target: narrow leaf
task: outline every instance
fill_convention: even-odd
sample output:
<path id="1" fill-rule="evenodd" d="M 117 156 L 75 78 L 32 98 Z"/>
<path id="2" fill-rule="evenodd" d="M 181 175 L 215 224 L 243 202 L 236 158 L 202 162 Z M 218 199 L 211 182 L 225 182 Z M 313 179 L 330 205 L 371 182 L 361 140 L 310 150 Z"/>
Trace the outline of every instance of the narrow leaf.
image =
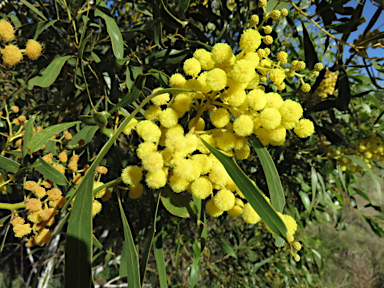
<path id="1" fill-rule="evenodd" d="M 59 74 L 64 64 L 68 59 L 72 57 L 73 56 L 67 55 L 69 56 L 61 56 L 55 57 L 52 61 L 45 69 L 41 74 L 41 75 L 36 76 L 30 80 L 28 82 L 28 90 L 32 90 L 36 84 L 36 86 L 44 87 L 48 87 L 55 81 Z"/>
<path id="2" fill-rule="evenodd" d="M 257 186 L 255 186 L 239 167 L 233 159 L 227 156 L 207 143 L 202 139 L 200 139 L 210 151 L 222 164 L 226 170 L 229 175 L 254 209 L 269 228 L 277 235 L 286 239 L 287 229 L 283 221 L 277 213 L 275 209 L 272 207 L 264 197 L 264 195 Z"/>
<path id="3" fill-rule="evenodd" d="M 252 146 L 255 150 L 259 158 L 263 168 L 265 174 L 272 205 L 275 210 L 282 213 L 285 203 L 285 197 L 281 182 L 275 165 L 267 149 L 263 145 L 258 138 L 254 134 L 249 138 Z"/>
<path id="4" fill-rule="evenodd" d="M 40 157 L 40 159 L 36 160 L 34 164 L 35 169 L 39 172 L 45 177 L 58 185 L 65 186 L 68 184 L 66 177 L 52 166 L 46 162 Z"/>
<path id="5" fill-rule="evenodd" d="M 348 110 L 348 106 L 350 102 L 351 98 L 351 91 L 347 73 L 342 65 L 340 65 L 339 67 L 339 71 L 338 82 L 337 80 L 338 86 L 339 94 L 336 100 L 336 108 L 341 111 L 346 111 Z"/>
<path id="6" fill-rule="evenodd" d="M 123 251 L 125 249 L 126 257 L 120 259 L 122 263 L 124 260 L 127 269 L 127 273 L 128 287 L 137 288 L 141 287 L 139 268 L 138 253 L 135 246 L 130 227 L 127 220 L 121 201 L 120 197 L 118 197 L 118 201 L 120 212 L 123 228 L 124 234 Z"/>
<path id="7" fill-rule="evenodd" d="M 27 145 L 27 147 L 29 154 L 31 154 L 37 151 L 42 147 L 55 135 L 75 125 L 76 124 L 80 123 L 80 121 L 75 121 L 73 122 L 65 123 L 61 124 L 57 124 L 46 128 L 34 135 Z"/>
<path id="8" fill-rule="evenodd" d="M 119 28 L 114 19 L 98 9 L 96 9 L 95 12 L 95 16 L 99 16 L 103 18 L 105 22 L 107 27 L 107 31 L 111 39 L 113 53 L 117 59 L 120 59 L 124 57 L 124 42 Z"/>
<path id="9" fill-rule="evenodd" d="M 48 19 L 33 5 L 27 1 L 25 0 L 20 0 L 20 2 L 27 6 L 27 7 L 39 16 L 46 21 L 48 21 Z"/>
<path id="10" fill-rule="evenodd" d="M 164 253 L 163 248 L 162 230 L 160 230 L 157 234 L 156 232 L 154 247 L 154 253 L 156 262 L 157 270 L 159 276 L 160 288 L 164 288 L 168 287 L 167 282 Z"/>
<path id="11" fill-rule="evenodd" d="M 92 277 L 91 273 L 92 269 L 91 263 L 92 251 L 92 204 L 93 200 L 92 196 L 93 184 L 93 175 L 87 174 L 80 183 L 68 223 L 65 252 L 65 271 L 64 269 L 65 288 L 86 288 L 92 286 Z"/>
<path id="12" fill-rule="evenodd" d="M 72 139 L 68 144 L 68 147 L 71 149 L 78 145 L 81 146 L 83 146 L 87 144 L 93 139 L 94 135 L 98 129 L 98 126 L 86 126 L 80 130 Z"/>
<path id="13" fill-rule="evenodd" d="M 302 26 L 304 39 L 304 48 L 306 67 L 307 65 L 308 69 L 312 70 L 315 64 L 319 62 L 315 49 L 310 36 L 304 24 L 304 22 L 302 22 Z"/>
<path id="14" fill-rule="evenodd" d="M 8 172 L 15 173 L 19 170 L 20 166 L 20 164 L 10 159 L 3 156 L 0 156 L 0 168 L 1 168 Z"/>
<path id="15" fill-rule="evenodd" d="M 25 129 L 25 131 L 23 141 L 22 154 L 23 159 L 28 153 L 27 145 L 28 145 L 33 136 L 33 129 L 34 121 L 36 117 L 36 115 L 34 115 L 30 117 L 30 118 L 27 122 Z"/>

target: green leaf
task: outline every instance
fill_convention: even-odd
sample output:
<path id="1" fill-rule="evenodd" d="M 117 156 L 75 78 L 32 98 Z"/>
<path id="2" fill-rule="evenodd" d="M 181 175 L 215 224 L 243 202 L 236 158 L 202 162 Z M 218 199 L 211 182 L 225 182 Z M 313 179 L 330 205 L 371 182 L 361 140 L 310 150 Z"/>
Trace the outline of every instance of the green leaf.
<path id="1" fill-rule="evenodd" d="M 48 19 L 33 5 L 27 1 L 25 0 L 20 0 L 20 2 L 27 6 L 27 7 L 39 16 L 46 21 L 48 21 Z"/>
<path id="2" fill-rule="evenodd" d="M 34 38 L 32 39 L 37 40 L 38 36 L 47 28 L 51 26 L 57 22 L 57 20 L 52 20 L 48 21 L 38 22 L 37 25 L 34 37 Z"/>
<path id="3" fill-rule="evenodd" d="M 95 113 L 93 116 L 93 118 L 99 128 L 101 129 L 105 128 L 108 122 L 107 118 L 103 115 L 100 113 Z"/>
<path id="4" fill-rule="evenodd" d="M 285 197 L 281 182 L 275 165 L 268 151 L 256 136 L 252 135 L 249 139 L 252 146 L 255 150 L 259 158 L 263 168 L 265 174 L 272 205 L 275 210 L 282 213 L 285 203 Z"/>
<path id="5" fill-rule="evenodd" d="M 51 63 L 47 66 L 43 72 L 41 72 L 41 75 L 36 76 L 28 81 L 28 90 L 32 90 L 36 84 L 36 86 L 44 87 L 48 87 L 55 81 L 59 74 L 64 64 L 69 58 L 74 57 L 69 55 L 67 56 L 58 56 L 53 59 Z"/>
<path id="6" fill-rule="evenodd" d="M 28 145 L 33 136 L 33 129 L 34 121 L 36 117 L 36 115 L 32 115 L 28 121 L 27 122 L 25 129 L 24 137 L 23 141 L 22 154 L 23 159 L 28 153 L 27 145 Z"/>
<path id="7" fill-rule="evenodd" d="M 3 156 L 0 156 L 0 168 L 1 168 L 8 172 L 15 173 L 19 170 L 20 166 L 20 164 L 10 159 Z"/>
<path id="8" fill-rule="evenodd" d="M 87 144 L 93 139 L 94 135 L 99 128 L 97 127 L 99 126 L 86 126 L 80 130 L 72 139 L 68 144 L 68 148 L 72 149 L 77 146 L 83 146 Z"/>
<path id="9" fill-rule="evenodd" d="M 125 255 L 121 259 L 121 265 L 126 268 L 126 271 L 120 271 L 120 278 L 122 275 L 127 276 L 128 283 L 128 287 L 137 288 L 141 287 L 139 268 L 138 253 L 135 246 L 130 227 L 127 220 L 119 195 L 118 196 L 118 201 L 123 228 L 124 234 L 123 250 Z"/>
<path id="10" fill-rule="evenodd" d="M 163 236 L 162 229 L 155 228 L 158 230 L 154 239 L 154 253 L 156 262 L 157 270 L 159 277 L 160 287 L 163 288 L 169 287 L 167 285 L 167 281 L 165 264 L 165 260 L 163 248 Z"/>
<path id="11" fill-rule="evenodd" d="M 111 39 L 112 45 L 112 49 L 114 54 L 117 59 L 120 59 L 124 57 L 124 42 L 119 28 L 114 19 L 103 12 L 99 9 L 95 8 L 95 16 L 99 16 L 103 18 L 105 22 L 107 27 L 107 31 Z"/>
<path id="12" fill-rule="evenodd" d="M 3 226 L 4 222 L 9 218 L 11 218 L 9 217 L 13 214 L 10 214 L 0 219 L 0 227 Z"/>
<path id="13" fill-rule="evenodd" d="M 93 186 L 93 178 L 91 173 L 87 173 L 81 182 L 77 189 L 77 195 L 73 205 L 68 223 L 65 251 L 65 267 L 64 272 L 65 288 L 83 288 L 92 287 L 92 268 L 91 264 L 92 250 L 92 204 L 93 200 L 92 196 Z"/>
<path id="14" fill-rule="evenodd" d="M 202 139 L 200 139 L 210 151 L 222 164 L 226 170 L 229 175 L 254 209 L 265 223 L 274 233 L 283 238 L 286 239 L 287 232 L 287 228 L 282 220 L 275 210 L 268 202 L 264 197 L 264 195 L 257 186 L 255 186 L 239 167 L 233 159 L 227 156 L 207 143 Z"/>
<path id="15" fill-rule="evenodd" d="M 299 194 L 301 198 L 303 204 L 305 208 L 309 213 L 311 209 L 311 202 L 307 193 L 300 191 Z"/>
<path id="16" fill-rule="evenodd" d="M 55 135 L 75 125 L 76 124 L 80 123 L 79 121 L 75 121 L 73 122 L 53 125 L 51 126 L 46 128 L 34 135 L 27 145 L 27 149 L 29 150 L 29 154 L 31 154 L 37 151 L 42 147 Z"/>
<path id="17" fill-rule="evenodd" d="M 313 44 L 310 36 L 305 26 L 303 21 L 301 21 L 302 25 L 304 40 L 304 49 L 306 66 L 311 70 L 313 69 L 315 64 L 319 62 L 316 51 Z"/>
<path id="18" fill-rule="evenodd" d="M 154 239 L 155 233 L 156 222 L 160 200 L 159 196 L 157 202 L 155 209 L 153 217 L 153 221 L 152 226 L 148 229 L 146 235 L 145 233 L 144 242 L 142 245 L 143 249 L 142 256 L 140 263 L 140 273 L 141 285 L 143 285 L 143 280 L 144 282 L 146 270 L 148 266 L 148 262 Z M 152 203 L 154 203 L 154 197 L 153 193 L 149 193 L 150 201 Z"/>
<path id="19" fill-rule="evenodd" d="M 11 226 L 11 225 L 12 224 L 8 223 L 7 227 L 5 231 L 5 232 L 2 237 L 3 239 L 0 246 L 0 254 L 2 253 L 5 243 L 5 241 L 7 237 L 8 232 Z"/>
<path id="20" fill-rule="evenodd" d="M 114 253 L 110 251 L 105 249 L 103 246 L 95 236 L 93 236 L 93 245 L 100 249 L 104 251 L 108 254 L 113 255 L 111 256 L 115 256 L 115 254 Z"/>
<path id="21" fill-rule="evenodd" d="M 173 215 L 183 218 L 187 218 L 192 217 L 190 218 L 196 219 L 197 208 L 194 202 L 187 197 L 181 194 L 177 194 L 171 191 L 172 190 L 167 186 L 162 189 L 160 197 L 163 204 L 166 210 Z"/>
<path id="22" fill-rule="evenodd" d="M 339 71 L 338 82 L 337 80 L 338 86 L 339 94 L 336 100 L 336 108 L 341 111 L 346 111 L 348 110 L 348 106 L 350 102 L 351 98 L 351 93 L 350 86 L 347 73 L 342 65 L 339 66 Z"/>
<path id="23" fill-rule="evenodd" d="M 229 245 L 225 242 L 221 240 L 219 242 L 220 246 L 224 252 L 225 253 L 235 258 L 237 258 L 237 255 L 236 254 L 230 245 Z"/>
<path id="24" fill-rule="evenodd" d="M 48 179 L 57 184 L 57 185 L 66 186 L 68 183 L 66 177 L 61 173 L 49 164 L 46 162 L 40 157 L 39 159 L 34 162 L 34 165 L 35 169 Z"/>
<path id="25" fill-rule="evenodd" d="M 354 191 L 364 199 L 370 202 L 372 202 L 371 200 L 366 193 L 361 190 L 357 188 L 353 187 Z"/>
<path id="26" fill-rule="evenodd" d="M 354 155 L 340 155 L 340 157 L 345 157 L 350 159 L 356 164 L 362 167 L 368 174 L 371 177 L 377 192 L 379 201 L 381 204 L 382 200 L 381 188 L 378 176 L 373 172 L 371 168 L 359 157 Z"/>

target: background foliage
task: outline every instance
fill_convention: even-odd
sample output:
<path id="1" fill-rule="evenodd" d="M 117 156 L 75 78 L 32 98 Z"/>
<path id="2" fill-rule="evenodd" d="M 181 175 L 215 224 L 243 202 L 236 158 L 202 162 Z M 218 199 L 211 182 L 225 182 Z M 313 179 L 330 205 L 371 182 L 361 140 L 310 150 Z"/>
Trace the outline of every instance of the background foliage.
<path id="1" fill-rule="evenodd" d="M 315 123 L 316 134 L 305 140 L 290 135 L 284 146 L 268 148 L 279 174 L 286 200 L 285 213 L 293 216 L 299 224 L 298 238 L 303 244 L 300 262 L 294 262 L 287 248 L 276 248 L 273 236 L 259 225 L 249 225 L 225 215 L 217 219 L 205 218 L 201 201 L 190 202 L 196 210 L 185 218 L 175 217 L 169 213 L 165 196 L 160 200 L 159 193 L 148 190 L 139 200 L 130 199 L 124 190 L 117 191 L 103 205 L 103 210 L 91 223 L 90 210 L 95 169 L 100 165 L 108 167 L 108 174 L 100 176 L 104 184 L 116 180 L 126 165 L 139 162 L 134 152 L 139 140 L 131 136 L 122 141 L 120 132 L 132 117 L 139 117 L 154 88 L 167 87 L 169 75 L 182 71 L 181 63 L 198 48 L 210 49 L 216 43 L 225 41 L 237 50 L 239 38 L 252 14 L 264 15 L 255 1 L 92 1 L 3 1 L 0 14 L 17 28 L 17 43 L 21 44 L 32 38 L 44 44 L 44 54 L 36 61 L 25 60 L 14 67 L 0 66 L 3 117 L 12 105 L 21 109 L 14 117 L 25 115 L 28 119 L 27 125 L 17 125 L 2 121 L 0 143 L 2 150 L 0 168 L 5 181 L 12 177 L 12 185 L 6 185 L 7 193 L 0 195 L 0 202 L 15 203 L 23 201 L 25 192 L 22 185 L 27 180 L 39 179 L 40 173 L 60 186 L 68 199 L 74 195 L 73 173 L 66 172 L 64 179 L 52 170 L 39 168 L 39 158 L 50 152 L 56 158 L 62 149 L 80 155 L 79 170 L 88 169 L 81 174 L 83 180 L 77 187 L 77 197 L 71 212 L 62 211 L 51 242 L 44 247 L 28 248 L 10 233 L 9 210 L 1 210 L 1 236 L 0 287 L 62 287 L 65 278 L 65 287 L 89 287 L 91 278 L 94 286 L 129 283 L 129 287 L 326 287 L 339 287 L 346 279 L 326 279 L 340 259 L 332 251 L 342 254 L 346 246 L 327 242 L 330 234 L 343 235 L 352 219 L 360 219 L 378 238 L 384 235 L 380 185 L 377 175 L 382 175 L 384 151 L 370 151 L 368 140 L 374 132 L 377 146 L 382 144 L 383 58 L 371 56 L 372 48 L 383 49 L 384 32 L 372 30 L 382 11 L 380 6 L 358 39 L 350 36 L 365 20 L 361 13 L 368 2 L 330 1 L 282 2 L 278 8 L 289 8 L 289 16 L 267 24 L 273 25 L 274 42 L 270 47 L 272 55 L 283 50 L 288 52 L 290 62 L 295 59 L 304 60 L 309 70 L 319 61 L 338 76 L 334 91 L 322 98 L 318 90 L 327 73 L 324 69 L 313 83 L 311 93 L 301 92 L 299 84 L 289 80 L 281 96 L 301 102 L 306 116 Z M 259 158 L 255 155 L 252 161 L 238 161 L 238 165 L 265 193 L 269 190 Z M 382 287 L 384 275 L 373 272 L 368 285 L 354 280 L 355 287 Z M 22 146 L 9 141 L 10 131 L 21 131 Z M 383 263 L 373 255 L 372 271 L 382 271 Z M 360 247 L 361 230 L 355 228 L 353 242 Z M 356 185 L 364 174 L 369 180 L 368 188 Z M 35 137 L 32 132 L 42 126 L 45 132 Z M 269 0 L 267 10 L 271 11 L 278 2 Z M 64 129 L 72 134 L 72 140 L 63 136 Z M 360 146 L 369 147 L 361 151 Z"/>

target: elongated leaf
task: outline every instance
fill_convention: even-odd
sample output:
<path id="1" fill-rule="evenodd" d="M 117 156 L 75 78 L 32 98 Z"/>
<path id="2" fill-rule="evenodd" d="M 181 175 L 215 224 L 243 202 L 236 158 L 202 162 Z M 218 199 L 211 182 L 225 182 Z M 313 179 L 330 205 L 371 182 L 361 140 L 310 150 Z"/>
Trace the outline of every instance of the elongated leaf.
<path id="1" fill-rule="evenodd" d="M 9 218 L 11 218 L 9 217 L 13 214 L 10 214 L 0 219 L 0 227 L 4 225 L 2 224 Z"/>
<path id="2" fill-rule="evenodd" d="M 148 261 L 150 254 L 151 249 L 152 251 L 152 245 L 154 240 L 156 223 L 157 216 L 159 204 L 160 202 L 160 197 L 158 197 L 157 203 L 155 209 L 153 217 L 153 224 L 146 234 L 145 236 L 146 236 L 143 244 L 142 245 L 144 249 L 143 248 L 142 257 L 140 263 L 140 273 L 141 285 L 142 285 L 145 278 L 146 268 L 147 270 Z M 153 193 L 149 193 L 150 201 L 152 203 L 154 203 L 154 197 Z"/>
<path id="3" fill-rule="evenodd" d="M 237 258 L 237 255 L 236 254 L 230 245 L 229 246 L 226 242 L 222 241 L 219 241 L 220 247 L 222 248 L 223 252 L 235 258 Z"/>
<path id="4" fill-rule="evenodd" d="M 0 254 L 2 253 L 5 243 L 5 241 L 7 237 L 8 232 L 11 226 L 11 225 L 12 224 L 8 223 L 7 227 L 4 234 L 3 233 L 3 237 L 0 247 Z"/>
<path id="5" fill-rule="evenodd" d="M 48 19 L 33 5 L 26 0 L 20 0 L 20 2 L 27 6 L 27 7 L 39 16 L 46 21 L 48 21 Z"/>
<path id="6" fill-rule="evenodd" d="M 122 37 L 121 32 L 114 19 L 98 9 L 96 9 L 95 12 L 95 16 L 99 16 L 103 18 L 105 22 L 107 27 L 107 31 L 111 39 L 113 53 L 117 59 L 120 59 L 124 57 L 124 42 Z"/>
<path id="7" fill-rule="evenodd" d="M 76 121 L 72 122 L 53 125 L 44 129 L 33 136 L 31 140 L 28 142 L 27 147 L 29 154 L 31 154 L 37 151 L 42 147 L 55 135 L 75 125 L 76 124 L 80 123 L 79 121 Z"/>
<path id="8" fill-rule="evenodd" d="M 378 198 L 381 204 L 382 200 L 382 197 L 381 188 L 378 176 L 374 173 L 370 167 L 360 158 L 354 155 L 341 155 L 341 157 L 345 157 L 350 159 L 356 164 L 362 167 L 368 174 L 371 177 L 377 192 Z"/>
<path id="9" fill-rule="evenodd" d="M 285 197 L 281 182 L 275 165 L 272 158 L 267 150 L 262 144 L 258 138 L 254 134 L 249 138 L 252 146 L 255 150 L 259 158 L 263 168 L 265 174 L 272 205 L 275 210 L 279 212 L 282 212 L 285 205 Z"/>
<path id="10" fill-rule="evenodd" d="M 30 80 L 28 82 L 28 89 L 32 90 L 35 85 L 37 86 L 44 87 L 48 87 L 55 81 L 59 74 L 64 64 L 68 59 L 72 57 L 73 56 L 67 55 L 69 56 L 61 56 L 55 57 L 52 61 L 45 69 L 41 74 L 41 75 L 36 76 Z"/>
<path id="11" fill-rule="evenodd" d="M 27 145 L 32 138 L 33 136 L 33 129 L 34 121 L 36 117 L 36 115 L 32 115 L 28 121 L 25 128 L 25 131 L 23 140 L 22 155 L 23 159 L 28 153 Z"/>
<path id="12" fill-rule="evenodd" d="M 93 177 L 84 177 L 79 186 L 68 223 L 65 252 L 65 272 L 64 276 L 65 282 L 65 288 L 86 288 L 92 286 L 92 279 L 91 274 L 92 268 L 91 264 L 92 250 L 92 204 L 93 200 L 92 196 L 93 186 Z"/>
<path id="13" fill-rule="evenodd" d="M 318 59 L 317 54 L 316 52 L 310 36 L 304 24 L 304 22 L 302 22 L 302 26 L 304 39 L 304 45 L 305 59 L 306 65 L 308 68 L 308 69 L 312 70 L 315 64 L 319 62 Z"/>
<path id="14" fill-rule="evenodd" d="M 68 144 L 68 147 L 71 149 L 78 145 L 81 146 L 83 146 L 87 144 L 93 139 L 94 135 L 98 129 L 98 127 L 96 126 L 86 126 L 80 130 L 72 139 Z"/>
<path id="15" fill-rule="evenodd" d="M 34 168 L 38 171 L 45 177 L 58 185 L 65 186 L 68 184 L 66 177 L 52 166 L 46 162 L 41 158 L 37 160 L 36 160 L 34 164 L 34 165 L 37 164 L 38 165 Z"/>
<path id="16" fill-rule="evenodd" d="M 196 220 L 197 208 L 195 203 L 185 196 L 180 194 L 177 194 L 171 191 L 172 190 L 168 187 L 163 188 L 160 197 L 163 204 L 167 211 L 173 215 L 183 218 L 187 218 L 191 217 Z"/>
<path id="17" fill-rule="evenodd" d="M 0 156 L 0 168 L 1 168 L 8 172 L 15 173 L 19 170 L 20 166 L 20 164 L 10 159 L 3 156 Z"/>
<path id="18" fill-rule="evenodd" d="M 200 139 L 210 151 L 223 165 L 229 175 L 254 209 L 269 228 L 277 235 L 286 239 L 287 229 L 283 221 L 277 213 L 275 209 L 270 205 L 264 197 L 264 195 L 250 180 L 239 167 L 233 159 L 227 156 L 213 147 L 207 143 L 202 139 Z"/>
<path id="19" fill-rule="evenodd" d="M 41 22 L 37 23 L 36 32 L 35 30 L 34 40 L 36 40 L 40 34 L 42 32 L 47 28 L 51 26 L 56 23 L 57 20 L 51 20 L 49 21 Z"/>
<path id="20" fill-rule="evenodd" d="M 304 206 L 308 213 L 309 211 L 310 213 L 311 208 L 311 204 L 308 194 L 304 192 L 300 191 L 299 194 L 301 198 L 302 202 Z"/>
<path id="21" fill-rule="evenodd" d="M 125 265 L 126 269 L 126 274 L 128 282 L 128 287 L 137 288 L 141 287 L 139 268 L 138 253 L 136 249 L 132 235 L 121 201 L 120 197 L 118 197 L 118 201 L 120 212 L 123 227 L 124 235 L 123 249 L 125 255 L 121 259 L 121 265 Z"/>
<path id="22" fill-rule="evenodd" d="M 346 111 L 348 110 L 348 106 L 350 102 L 351 98 L 351 91 L 347 73 L 342 65 L 340 65 L 339 67 L 339 71 L 338 82 L 337 80 L 338 86 L 339 94 L 336 100 L 336 108 L 341 111 Z"/>
<path id="23" fill-rule="evenodd" d="M 163 246 L 162 229 L 160 229 L 160 231 L 156 233 L 154 244 L 154 253 L 156 262 L 157 270 L 159 277 L 160 287 L 163 288 L 169 287 L 167 285 L 167 281 L 165 263 L 165 259 L 164 255 Z"/>
<path id="24" fill-rule="evenodd" d="M 111 256 L 115 256 L 115 254 L 114 253 L 110 251 L 105 249 L 103 246 L 95 236 L 93 236 L 93 245 L 100 249 L 104 251 L 108 254 L 113 255 Z"/>

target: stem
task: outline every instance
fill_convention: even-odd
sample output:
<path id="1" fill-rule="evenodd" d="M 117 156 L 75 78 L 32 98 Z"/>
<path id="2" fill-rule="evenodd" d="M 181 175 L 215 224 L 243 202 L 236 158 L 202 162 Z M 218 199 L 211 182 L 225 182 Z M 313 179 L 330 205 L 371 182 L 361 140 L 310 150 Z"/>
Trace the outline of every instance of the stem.
<path id="1" fill-rule="evenodd" d="M 24 200 L 23 202 L 15 203 L 0 203 L 0 209 L 6 209 L 11 211 L 19 209 L 22 209 L 26 207 Z"/>

